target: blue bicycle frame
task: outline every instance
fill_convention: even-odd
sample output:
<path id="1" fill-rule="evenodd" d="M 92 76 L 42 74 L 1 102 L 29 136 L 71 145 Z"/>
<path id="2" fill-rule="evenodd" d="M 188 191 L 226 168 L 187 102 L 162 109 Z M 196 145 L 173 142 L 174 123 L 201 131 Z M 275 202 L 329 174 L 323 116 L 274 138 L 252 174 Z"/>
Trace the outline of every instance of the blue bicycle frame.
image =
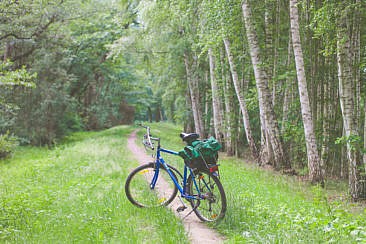
<path id="1" fill-rule="evenodd" d="M 160 165 L 164 165 L 163 166 L 166 170 L 181 194 L 181 197 L 188 199 L 192 199 L 196 200 L 197 198 L 196 196 L 192 196 L 188 194 L 187 195 L 186 188 L 181 187 L 186 186 L 188 175 L 188 173 L 192 176 L 193 182 L 200 198 L 202 199 L 202 197 L 198 186 L 195 180 L 193 170 L 185 165 L 184 168 L 183 180 L 182 186 L 179 183 L 175 176 L 173 174 L 171 170 L 161 155 L 161 152 L 170 154 L 178 156 L 178 152 L 162 148 L 161 149 L 160 142 L 160 138 L 151 138 L 152 140 L 157 141 L 158 141 L 158 145 L 156 153 L 156 166 L 155 173 L 152 180 L 150 184 L 150 188 L 154 190 L 154 188 L 159 176 Z M 207 189 L 209 189 L 208 186 Z"/>

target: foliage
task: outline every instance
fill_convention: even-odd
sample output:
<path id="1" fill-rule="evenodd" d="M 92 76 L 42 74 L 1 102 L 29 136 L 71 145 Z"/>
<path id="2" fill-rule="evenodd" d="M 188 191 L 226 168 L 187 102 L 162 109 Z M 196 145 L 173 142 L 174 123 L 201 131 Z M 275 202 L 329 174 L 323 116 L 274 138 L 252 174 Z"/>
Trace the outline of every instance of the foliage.
<path id="1" fill-rule="evenodd" d="M 350 135 L 348 136 L 343 136 L 336 139 L 335 144 L 341 144 L 346 145 L 351 148 L 349 149 L 352 151 L 356 151 L 365 153 L 365 149 L 363 147 L 363 143 L 362 138 L 358 135 Z"/>
<path id="2" fill-rule="evenodd" d="M 283 135 L 284 143 L 287 145 L 291 145 L 292 147 L 287 150 L 287 152 L 292 159 L 293 157 L 293 162 L 292 164 L 294 168 L 296 168 L 301 169 L 306 167 L 307 166 L 306 162 L 304 158 L 306 159 L 306 155 L 305 138 L 303 129 L 301 123 L 291 122 L 287 121 L 283 123 L 282 124 Z"/>
<path id="3" fill-rule="evenodd" d="M 14 63 L 7 61 L 0 61 L 0 113 L 1 117 L 0 122 L 0 132 L 5 132 L 5 129 L 10 127 L 14 122 L 14 118 L 19 108 L 15 104 L 9 103 L 9 100 L 5 98 L 4 94 L 8 91 L 17 88 L 15 87 L 35 88 L 35 82 L 37 75 L 37 73 L 31 73 L 27 70 L 25 66 L 22 66 L 21 68 L 13 70 Z"/>
<path id="4" fill-rule="evenodd" d="M 34 81 L 37 77 L 37 73 L 30 74 L 26 68 L 27 67 L 23 66 L 19 69 L 14 70 L 11 70 L 13 63 L 9 61 L 5 62 L 0 62 L 0 85 L 3 86 L 22 86 L 34 88 L 35 86 Z"/>
<path id="5" fill-rule="evenodd" d="M 324 47 L 323 54 L 326 56 L 336 53 L 336 16 L 338 11 L 335 6 L 337 4 L 329 2 L 317 10 L 314 5 L 312 9 L 314 16 L 310 25 L 311 28 L 314 32 L 314 38 L 318 38 L 320 40 L 324 43 Z"/>
<path id="6" fill-rule="evenodd" d="M 29 1 L 1 3 L 3 7 L 0 16 L 5 21 L 0 25 L 1 39 L 0 55 L 12 61 L 12 72 L 1 76 L 1 83 L 11 75 L 19 79 L 6 83 L 31 85 L 35 88 L 31 90 L 25 90 L 16 86 L 12 89 L 2 90 L 0 100 L 7 101 L 5 105 L 7 116 L 2 117 L 0 130 L 5 131 L 9 129 L 17 135 L 37 145 L 52 144 L 61 137 L 73 131 L 85 129 L 100 129 L 123 123 L 131 123 L 134 117 L 135 109 L 127 104 L 128 92 L 138 89 L 139 78 L 133 71 L 133 61 L 129 55 L 123 55 L 113 59 L 108 57 L 108 46 L 122 36 L 134 21 L 136 16 L 131 6 L 125 2 L 75 1 Z M 33 83 L 20 80 L 21 75 Z"/>
<path id="7" fill-rule="evenodd" d="M 18 139 L 10 134 L 9 131 L 4 134 L 0 134 L 0 159 L 6 158 L 7 157 L 11 155 L 15 150 L 18 145 Z"/>

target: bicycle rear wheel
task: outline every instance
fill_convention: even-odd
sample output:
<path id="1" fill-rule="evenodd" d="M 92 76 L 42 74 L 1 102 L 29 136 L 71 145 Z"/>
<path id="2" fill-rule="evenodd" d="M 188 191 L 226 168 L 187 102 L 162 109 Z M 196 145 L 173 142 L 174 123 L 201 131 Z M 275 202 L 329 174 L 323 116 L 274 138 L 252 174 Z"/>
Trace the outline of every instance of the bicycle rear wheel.
<path id="1" fill-rule="evenodd" d="M 178 189 L 173 183 L 168 173 L 164 167 L 160 167 L 158 177 L 154 188 L 152 189 L 150 185 L 155 174 L 156 170 L 156 163 L 149 163 L 138 167 L 130 173 L 126 180 L 125 187 L 125 192 L 128 199 L 131 203 L 139 207 L 152 207 L 163 206 L 167 205 L 173 201 L 177 194 Z M 172 172 L 173 176 L 177 179 L 176 175 Z"/>
<path id="2" fill-rule="evenodd" d="M 197 200 L 190 200 L 191 205 L 195 213 L 200 220 L 205 221 L 211 222 L 216 221 L 224 217 L 226 210 L 227 205 L 226 200 L 226 196 L 224 190 L 220 181 L 217 176 L 214 175 L 208 171 L 202 170 L 195 172 L 194 178 L 196 183 L 196 186 L 193 180 L 192 175 L 189 176 L 187 182 L 189 194 L 197 197 Z"/>

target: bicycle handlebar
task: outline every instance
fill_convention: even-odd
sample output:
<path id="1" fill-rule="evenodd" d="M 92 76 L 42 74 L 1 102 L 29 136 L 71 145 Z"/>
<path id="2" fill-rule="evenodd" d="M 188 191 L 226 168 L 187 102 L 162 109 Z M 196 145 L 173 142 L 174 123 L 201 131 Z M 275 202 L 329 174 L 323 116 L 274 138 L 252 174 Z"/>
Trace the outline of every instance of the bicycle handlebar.
<path id="1" fill-rule="evenodd" d="M 150 149 L 154 150 L 154 143 L 153 145 L 152 140 L 160 142 L 160 138 L 156 138 L 151 136 L 150 132 L 150 128 L 149 126 L 145 126 L 141 124 L 138 124 L 142 127 L 146 129 L 146 134 L 144 136 L 143 140 L 143 144 L 148 147 L 150 147 Z"/>

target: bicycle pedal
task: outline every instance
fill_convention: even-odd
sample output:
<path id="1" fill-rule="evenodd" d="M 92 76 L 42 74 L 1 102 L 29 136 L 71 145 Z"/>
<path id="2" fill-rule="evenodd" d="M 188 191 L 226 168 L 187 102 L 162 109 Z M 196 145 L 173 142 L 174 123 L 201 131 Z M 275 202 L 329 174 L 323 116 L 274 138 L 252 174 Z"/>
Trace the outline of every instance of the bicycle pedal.
<path id="1" fill-rule="evenodd" d="M 177 208 L 176 211 L 178 212 L 182 212 L 188 207 L 185 206 L 181 206 Z"/>

